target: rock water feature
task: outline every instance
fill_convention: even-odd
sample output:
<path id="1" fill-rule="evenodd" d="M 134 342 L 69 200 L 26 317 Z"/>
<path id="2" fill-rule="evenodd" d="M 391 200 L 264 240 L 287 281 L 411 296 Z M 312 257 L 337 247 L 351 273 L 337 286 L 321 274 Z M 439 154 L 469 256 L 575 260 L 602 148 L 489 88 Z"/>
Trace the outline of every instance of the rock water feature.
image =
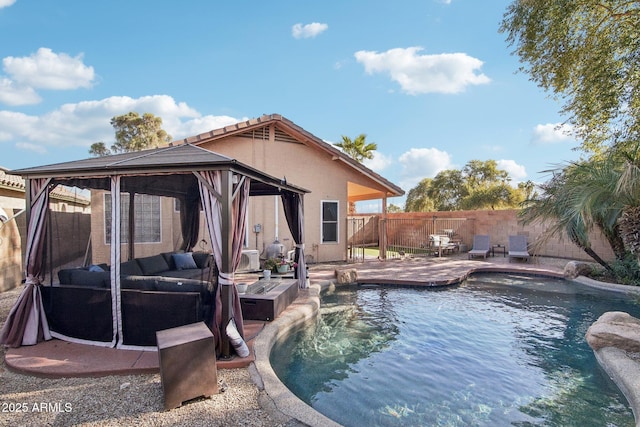
<path id="1" fill-rule="evenodd" d="M 640 415 L 640 320 L 624 312 L 606 312 L 587 330 L 586 337 L 587 342 L 593 350 L 599 363 L 619 387 L 631 405 L 638 426 L 638 419 Z"/>

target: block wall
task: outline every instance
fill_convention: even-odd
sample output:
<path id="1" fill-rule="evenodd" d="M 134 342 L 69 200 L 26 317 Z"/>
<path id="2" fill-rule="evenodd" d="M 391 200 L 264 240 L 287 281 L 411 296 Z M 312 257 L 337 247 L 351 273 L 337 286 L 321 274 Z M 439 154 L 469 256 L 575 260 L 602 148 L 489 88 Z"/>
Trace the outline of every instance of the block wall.
<path id="1" fill-rule="evenodd" d="M 536 255 L 580 260 L 593 261 L 590 257 L 566 238 L 561 239 L 555 238 L 549 240 L 544 244 L 540 244 L 540 237 L 548 226 L 543 224 L 522 225 L 518 220 L 518 210 L 481 210 L 477 211 L 427 212 L 387 213 L 388 218 L 425 220 L 452 218 L 464 218 L 473 224 L 471 228 L 473 234 L 489 234 L 492 244 L 508 244 L 508 235 L 527 235 L 530 243 L 535 245 Z M 615 258 L 613 252 L 601 233 L 593 232 L 590 237 L 593 250 L 604 259 L 609 261 Z M 360 215 L 366 217 L 375 215 Z"/>

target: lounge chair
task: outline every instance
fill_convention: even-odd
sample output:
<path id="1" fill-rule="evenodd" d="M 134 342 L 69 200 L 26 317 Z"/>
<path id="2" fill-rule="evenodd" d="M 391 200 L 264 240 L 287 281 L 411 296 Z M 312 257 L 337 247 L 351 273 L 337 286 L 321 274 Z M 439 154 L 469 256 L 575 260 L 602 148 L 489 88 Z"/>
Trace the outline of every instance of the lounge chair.
<path id="1" fill-rule="evenodd" d="M 510 263 L 512 258 L 520 258 L 528 261 L 530 257 L 528 250 L 527 236 L 521 235 L 514 235 L 509 237 L 509 246 L 508 251 L 509 261 Z"/>
<path id="2" fill-rule="evenodd" d="M 468 256 L 470 260 L 472 257 L 481 256 L 486 259 L 489 254 L 490 250 L 490 235 L 475 235 L 472 249 L 468 252 Z"/>

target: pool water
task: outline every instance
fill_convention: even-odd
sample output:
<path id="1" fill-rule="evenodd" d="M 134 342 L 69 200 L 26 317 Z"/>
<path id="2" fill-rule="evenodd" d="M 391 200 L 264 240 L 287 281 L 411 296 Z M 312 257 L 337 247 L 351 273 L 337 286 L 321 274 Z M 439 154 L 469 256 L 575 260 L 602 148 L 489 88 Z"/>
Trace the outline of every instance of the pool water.
<path id="1" fill-rule="evenodd" d="M 569 281 L 516 275 L 488 274 L 473 276 L 460 286 L 441 290 L 374 286 L 340 288 L 322 296 L 321 316 L 274 346 L 271 355 L 271 364 L 282 382 L 294 393 L 313 408 L 344 426 L 398 426 L 415 425 L 438 426 L 534 426 L 634 426 L 634 418 L 626 399 L 598 364 L 584 337 L 589 326 L 604 312 L 618 310 L 640 317 L 640 307 L 633 297 L 591 289 Z"/>

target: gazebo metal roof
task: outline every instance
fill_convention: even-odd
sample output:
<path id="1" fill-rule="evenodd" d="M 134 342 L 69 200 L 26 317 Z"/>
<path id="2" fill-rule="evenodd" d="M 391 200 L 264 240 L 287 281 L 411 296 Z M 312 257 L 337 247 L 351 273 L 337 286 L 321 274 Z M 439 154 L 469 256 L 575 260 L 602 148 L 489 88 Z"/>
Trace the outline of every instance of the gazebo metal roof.
<path id="1" fill-rule="evenodd" d="M 250 196 L 269 195 L 278 195 L 284 189 L 297 193 L 306 193 L 310 191 L 290 184 L 285 180 L 271 176 L 229 157 L 189 144 L 180 144 L 159 148 L 47 165 L 14 170 L 10 173 L 20 175 L 26 179 L 47 177 L 70 186 L 108 190 L 110 185 L 107 177 L 115 175 L 128 176 L 135 176 L 136 180 L 128 183 L 128 190 L 147 194 L 170 195 L 173 191 L 179 191 L 175 185 L 168 184 L 169 179 L 159 179 L 158 176 L 165 175 L 175 181 L 179 181 L 176 175 L 185 174 L 185 180 L 191 181 L 195 179 L 192 175 L 193 171 L 216 170 L 228 170 L 251 178 Z"/>

